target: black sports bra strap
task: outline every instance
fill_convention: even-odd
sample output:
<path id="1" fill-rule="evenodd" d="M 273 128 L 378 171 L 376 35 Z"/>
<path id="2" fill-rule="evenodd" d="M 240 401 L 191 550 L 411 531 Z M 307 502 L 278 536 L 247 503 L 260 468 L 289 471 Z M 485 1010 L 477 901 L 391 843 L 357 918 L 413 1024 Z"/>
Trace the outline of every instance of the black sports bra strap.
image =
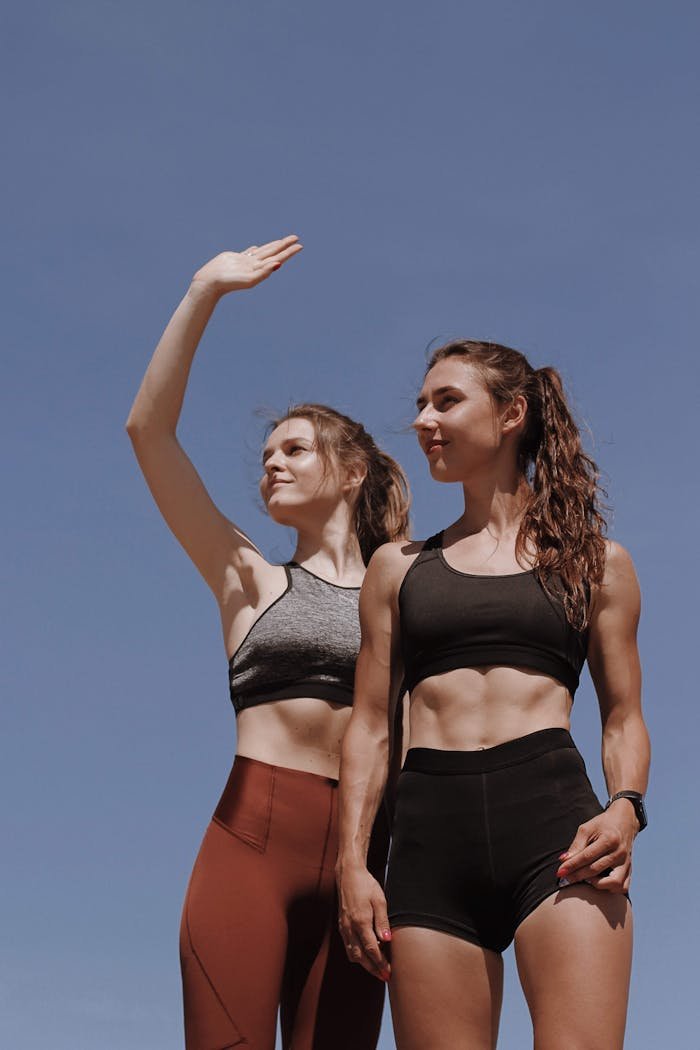
<path id="1" fill-rule="evenodd" d="M 409 572 L 417 565 L 431 560 L 436 557 L 442 546 L 442 542 L 443 532 L 441 531 L 426 540 L 420 552 L 414 561 Z"/>

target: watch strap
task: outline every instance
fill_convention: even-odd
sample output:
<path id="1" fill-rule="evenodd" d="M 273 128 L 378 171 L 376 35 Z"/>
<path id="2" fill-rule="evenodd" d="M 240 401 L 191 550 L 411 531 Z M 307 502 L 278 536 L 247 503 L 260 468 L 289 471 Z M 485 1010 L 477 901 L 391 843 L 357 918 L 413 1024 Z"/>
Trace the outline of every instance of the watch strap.
<path id="1" fill-rule="evenodd" d="M 633 805 L 639 824 L 640 831 L 646 827 L 648 822 L 643 795 L 639 792 L 631 790 L 621 790 L 612 795 L 606 804 L 605 810 L 615 801 L 622 798 L 628 799 Z"/>

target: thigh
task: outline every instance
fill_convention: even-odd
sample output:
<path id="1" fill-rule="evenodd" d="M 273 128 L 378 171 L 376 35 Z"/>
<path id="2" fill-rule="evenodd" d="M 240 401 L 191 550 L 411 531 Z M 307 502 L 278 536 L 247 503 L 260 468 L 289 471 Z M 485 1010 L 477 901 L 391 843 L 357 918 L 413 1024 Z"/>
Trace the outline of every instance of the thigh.
<path id="1" fill-rule="evenodd" d="M 516 957 L 521 980 L 533 1021 L 536 1050 L 601 1050 L 621 1050 L 623 1044 L 632 954 L 632 915 L 630 903 L 623 895 L 605 893 L 584 884 L 565 889 L 543 901 L 519 926 L 515 938 Z"/>
<path id="2" fill-rule="evenodd" d="M 213 1047 L 249 1046 L 255 1050 L 274 1050 L 276 1021 L 286 946 L 286 920 L 274 871 L 266 856 L 219 824 L 212 822 L 205 836 L 189 885 L 182 916 L 180 946 L 187 1050 L 209 1050 Z"/>
<path id="3" fill-rule="evenodd" d="M 493 1050 L 496 1044 L 502 997 L 503 965 L 499 954 L 452 935 L 431 929 L 405 926 L 393 929 L 391 953 L 392 973 L 389 989 L 397 1050 Z"/>
<path id="4" fill-rule="evenodd" d="M 312 960 L 308 955 L 308 944 L 298 943 L 294 933 L 290 931 L 287 968 L 282 990 L 281 1021 L 283 1047 L 295 1050 L 375 1050 L 380 1030 L 385 992 L 384 983 L 369 975 L 361 966 L 349 962 L 339 933 L 334 909 Z"/>
<path id="5" fill-rule="evenodd" d="M 281 1021 L 283 1047 L 292 1047 L 296 1050 L 375 1050 L 379 1036 L 385 995 L 385 984 L 371 976 L 360 966 L 349 961 L 337 927 L 338 907 L 334 868 L 337 849 L 337 826 L 334 819 L 329 836 L 329 847 L 320 881 L 308 899 L 297 899 L 289 912 L 289 931 L 288 954 L 282 990 Z M 389 834 L 388 826 L 381 812 L 373 828 L 368 856 L 368 865 L 376 878 L 383 882 Z"/>

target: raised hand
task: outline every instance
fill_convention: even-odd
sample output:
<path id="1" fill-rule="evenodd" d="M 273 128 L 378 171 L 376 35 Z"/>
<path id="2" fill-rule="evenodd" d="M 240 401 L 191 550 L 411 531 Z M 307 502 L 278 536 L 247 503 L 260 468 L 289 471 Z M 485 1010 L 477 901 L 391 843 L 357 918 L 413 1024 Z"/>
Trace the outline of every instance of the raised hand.
<path id="1" fill-rule="evenodd" d="M 197 285 L 218 296 L 222 296 L 229 292 L 251 288 L 260 283 L 281 267 L 287 260 L 301 251 L 303 246 L 295 234 L 259 246 L 253 245 L 241 252 L 225 251 L 216 256 L 198 270 L 193 279 L 193 285 Z"/>

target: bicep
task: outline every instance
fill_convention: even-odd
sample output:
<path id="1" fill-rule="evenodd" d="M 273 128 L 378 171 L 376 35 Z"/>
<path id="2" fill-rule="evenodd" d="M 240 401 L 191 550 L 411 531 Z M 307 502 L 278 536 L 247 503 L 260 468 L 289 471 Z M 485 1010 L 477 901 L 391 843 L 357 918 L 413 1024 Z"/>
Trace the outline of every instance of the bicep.
<path id="1" fill-rule="evenodd" d="M 159 509 L 169 527 L 219 600 L 223 600 L 227 576 L 231 570 L 249 561 L 265 560 L 250 539 L 218 510 L 194 466 L 174 435 L 164 434 L 140 441 L 134 441 L 134 450 L 148 486 Z"/>
<path id="2" fill-rule="evenodd" d="M 393 595 L 395 590 L 391 574 L 387 566 L 373 559 L 367 571 L 360 598 L 361 644 L 356 667 L 354 707 L 358 716 L 382 730 L 389 726 L 401 677 L 400 659 L 398 641 L 398 617 Z"/>
<path id="3" fill-rule="evenodd" d="M 609 554 L 603 581 L 595 597 L 591 619 L 588 652 L 588 663 L 596 690 L 604 723 L 612 715 L 624 715 L 640 710 L 641 672 L 637 641 L 637 630 L 640 612 L 640 591 L 635 571 L 629 554 L 614 544 Z"/>

